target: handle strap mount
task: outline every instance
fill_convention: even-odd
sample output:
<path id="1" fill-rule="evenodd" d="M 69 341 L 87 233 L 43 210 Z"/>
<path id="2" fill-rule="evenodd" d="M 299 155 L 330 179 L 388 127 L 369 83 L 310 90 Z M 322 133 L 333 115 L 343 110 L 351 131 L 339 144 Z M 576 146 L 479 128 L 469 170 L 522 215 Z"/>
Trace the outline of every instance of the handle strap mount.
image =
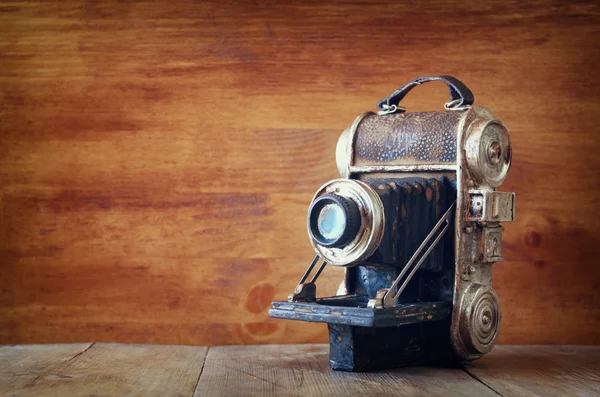
<path id="1" fill-rule="evenodd" d="M 377 107 L 380 111 L 379 114 L 387 114 L 397 112 L 405 112 L 405 108 L 398 106 L 401 100 L 415 87 L 430 81 L 442 81 L 448 86 L 450 97 L 449 101 L 443 107 L 448 110 L 461 110 L 470 107 L 474 102 L 474 96 L 472 92 L 466 85 L 456 78 L 452 76 L 423 76 L 411 81 L 397 90 L 387 97 L 377 103 Z"/>

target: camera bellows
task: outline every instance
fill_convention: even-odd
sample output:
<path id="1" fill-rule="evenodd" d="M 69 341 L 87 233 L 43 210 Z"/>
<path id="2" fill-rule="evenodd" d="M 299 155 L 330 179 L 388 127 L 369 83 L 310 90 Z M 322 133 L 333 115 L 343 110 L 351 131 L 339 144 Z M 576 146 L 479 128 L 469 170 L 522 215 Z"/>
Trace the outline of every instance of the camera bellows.
<path id="1" fill-rule="evenodd" d="M 430 231 L 456 198 L 456 190 L 446 177 L 436 178 L 425 178 L 414 177 L 408 178 L 365 179 L 366 183 L 373 187 L 380 197 L 383 204 L 386 218 L 384 236 L 380 245 L 369 262 L 383 265 L 404 266 Z M 439 271 L 443 266 L 443 254 L 447 239 L 443 239 L 420 267 L 424 270 Z"/>

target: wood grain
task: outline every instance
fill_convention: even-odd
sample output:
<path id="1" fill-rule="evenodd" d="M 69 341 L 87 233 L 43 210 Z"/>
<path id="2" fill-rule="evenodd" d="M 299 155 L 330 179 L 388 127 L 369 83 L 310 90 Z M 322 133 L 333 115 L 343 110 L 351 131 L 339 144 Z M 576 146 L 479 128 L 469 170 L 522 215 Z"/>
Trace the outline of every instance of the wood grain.
<path id="1" fill-rule="evenodd" d="M 190 396 L 195 389 L 202 369 L 207 351 L 207 347 L 100 344 L 94 344 L 92 347 L 70 360 L 54 366 L 24 386 L 12 384 L 0 384 L 2 394 L 18 396 L 74 396 L 78 395 L 101 396 Z M 26 357 L 18 350 L 12 353 L 17 364 Z M 55 344 L 38 348 L 49 352 L 60 349 Z"/>
<path id="2" fill-rule="evenodd" d="M 92 343 L 84 344 L 39 345 L 0 346 L 0 394 L 7 395 L 12 392 L 28 387 L 51 370 L 73 359 L 91 347 Z"/>
<path id="3" fill-rule="evenodd" d="M 511 129 L 515 162 L 503 189 L 517 192 L 517 222 L 506 226 L 504 246 L 505 263 L 496 265 L 494 285 L 503 305 L 502 343 L 598 344 L 600 257 L 599 183 L 600 145 L 599 81 L 595 74 L 599 57 L 600 9 L 596 3 L 549 1 L 516 2 L 434 1 L 425 3 L 373 2 L 368 5 L 348 0 L 335 2 L 131 2 L 3 2 L 0 8 L 0 343 L 105 341 L 186 344 L 222 344 L 326 342 L 325 326 L 271 320 L 266 316 L 270 301 L 289 295 L 312 255 L 305 228 L 305 213 L 313 192 L 324 182 L 336 177 L 334 150 L 338 135 L 361 113 L 402 84 L 422 74 L 452 74 L 465 81 L 475 93 L 477 103 L 489 108 Z M 410 110 L 438 109 L 447 94 L 440 84 L 412 91 L 406 102 Z M 327 269 L 320 280 L 320 293 L 333 293 L 342 276 L 338 269 Z"/>
<path id="4" fill-rule="evenodd" d="M 272 345 L 268 346 L 240 346 L 214 347 L 210 349 L 195 396 L 370 396 L 393 395 L 446 396 L 497 396 L 494 392 L 459 369 L 447 369 L 416 367 L 369 373 L 359 373 L 337 372 L 329 369 L 328 345 Z"/>
<path id="5" fill-rule="evenodd" d="M 585 346 L 498 346 L 492 353 L 473 363 L 468 372 L 503 396 L 523 395 L 544 397 L 577 396 L 600 396 L 600 348 Z"/>
<path id="6" fill-rule="evenodd" d="M 368 373 L 348 373 L 329 370 L 328 345 L 280 345 L 212 347 L 100 344 L 0 346 L 0 394 L 15 396 L 105 396 L 109 395 L 206 396 L 339 396 L 358 395 L 369 396 L 392 395 L 431 396 L 596 396 L 600 394 L 600 348 L 587 346 L 500 346 L 466 370 L 455 368 L 414 367 Z"/>

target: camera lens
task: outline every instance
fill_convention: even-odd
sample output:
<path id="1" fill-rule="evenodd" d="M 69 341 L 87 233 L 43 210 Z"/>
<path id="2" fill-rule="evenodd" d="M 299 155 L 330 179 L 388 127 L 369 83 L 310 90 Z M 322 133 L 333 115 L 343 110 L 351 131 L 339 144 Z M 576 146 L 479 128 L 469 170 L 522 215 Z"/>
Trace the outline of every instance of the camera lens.
<path id="1" fill-rule="evenodd" d="M 316 253 L 328 263 L 335 266 L 351 266 L 371 256 L 380 244 L 383 237 L 385 222 L 383 203 L 377 192 L 366 183 L 354 179 L 340 178 L 328 182 L 318 189 L 308 209 L 307 226 L 310 241 Z"/>
<path id="2" fill-rule="evenodd" d="M 309 229 L 311 237 L 320 245 L 327 247 L 340 247 L 355 237 L 360 228 L 360 212 L 356 203 L 349 199 L 333 194 L 325 194 L 314 201 L 309 210 Z"/>
<path id="3" fill-rule="evenodd" d="M 317 227 L 320 234 L 325 238 L 331 240 L 339 239 L 343 234 L 346 224 L 346 217 L 342 208 L 336 204 L 328 204 L 323 207 L 319 213 L 317 221 Z"/>

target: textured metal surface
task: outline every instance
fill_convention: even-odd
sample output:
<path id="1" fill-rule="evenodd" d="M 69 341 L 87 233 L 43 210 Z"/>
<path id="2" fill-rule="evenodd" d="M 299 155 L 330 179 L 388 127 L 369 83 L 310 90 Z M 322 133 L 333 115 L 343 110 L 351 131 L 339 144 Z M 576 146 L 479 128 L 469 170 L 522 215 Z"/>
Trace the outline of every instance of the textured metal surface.
<path id="1" fill-rule="evenodd" d="M 501 314 L 499 301 L 495 293 L 491 287 L 485 285 L 474 283 L 467 288 L 461 297 L 459 319 L 459 327 L 461 348 L 466 352 L 475 356 L 481 355 L 490 352 L 494 346 L 499 334 L 501 319 Z"/>
<path id="2" fill-rule="evenodd" d="M 472 177 L 478 184 L 487 185 L 491 187 L 497 187 L 503 182 L 507 175 L 511 165 L 512 157 L 512 147 L 509 133 L 507 129 L 501 121 L 494 119 L 481 118 L 474 121 L 469 127 L 468 135 L 464 141 L 464 150 L 466 162 L 468 164 L 469 172 Z"/>
<path id="3" fill-rule="evenodd" d="M 491 350 L 497 338 L 501 316 L 501 309 L 497 298 L 492 288 L 492 263 L 501 260 L 501 228 L 499 221 L 510 221 L 514 219 L 514 193 L 497 193 L 494 188 L 502 182 L 510 166 L 512 153 L 508 132 L 501 122 L 495 119 L 489 110 L 481 107 L 474 107 L 467 112 L 459 135 L 457 145 L 465 149 L 458 152 L 457 184 L 456 243 L 455 249 L 456 267 L 453 297 L 453 308 L 451 332 L 452 345 L 457 356 L 464 360 L 475 360 Z M 501 142 L 496 159 L 489 149 L 494 148 L 496 139 Z M 488 308 L 491 315 L 482 315 L 484 306 Z M 493 126 L 488 138 L 487 126 Z"/>
<path id="4" fill-rule="evenodd" d="M 364 117 L 358 126 L 354 142 L 354 158 L 352 164 L 356 166 L 373 165 L 404 165 L 456 163 L 456 134 L 460 120 L 464 116 L 464 112 L 452 111 L 444 112 L 402 113 L 396 113 L 383 116 L 371 115 Z"/>
<path id="5" fill-rule="evenodd" d="M 472 222 L 510 222 L 514 221 L 515 203 L 515 194 L 508 192 L 501 192 L 486 190 L 470 190 L 467 205 L 467 215 L 466 220 Z"/>

